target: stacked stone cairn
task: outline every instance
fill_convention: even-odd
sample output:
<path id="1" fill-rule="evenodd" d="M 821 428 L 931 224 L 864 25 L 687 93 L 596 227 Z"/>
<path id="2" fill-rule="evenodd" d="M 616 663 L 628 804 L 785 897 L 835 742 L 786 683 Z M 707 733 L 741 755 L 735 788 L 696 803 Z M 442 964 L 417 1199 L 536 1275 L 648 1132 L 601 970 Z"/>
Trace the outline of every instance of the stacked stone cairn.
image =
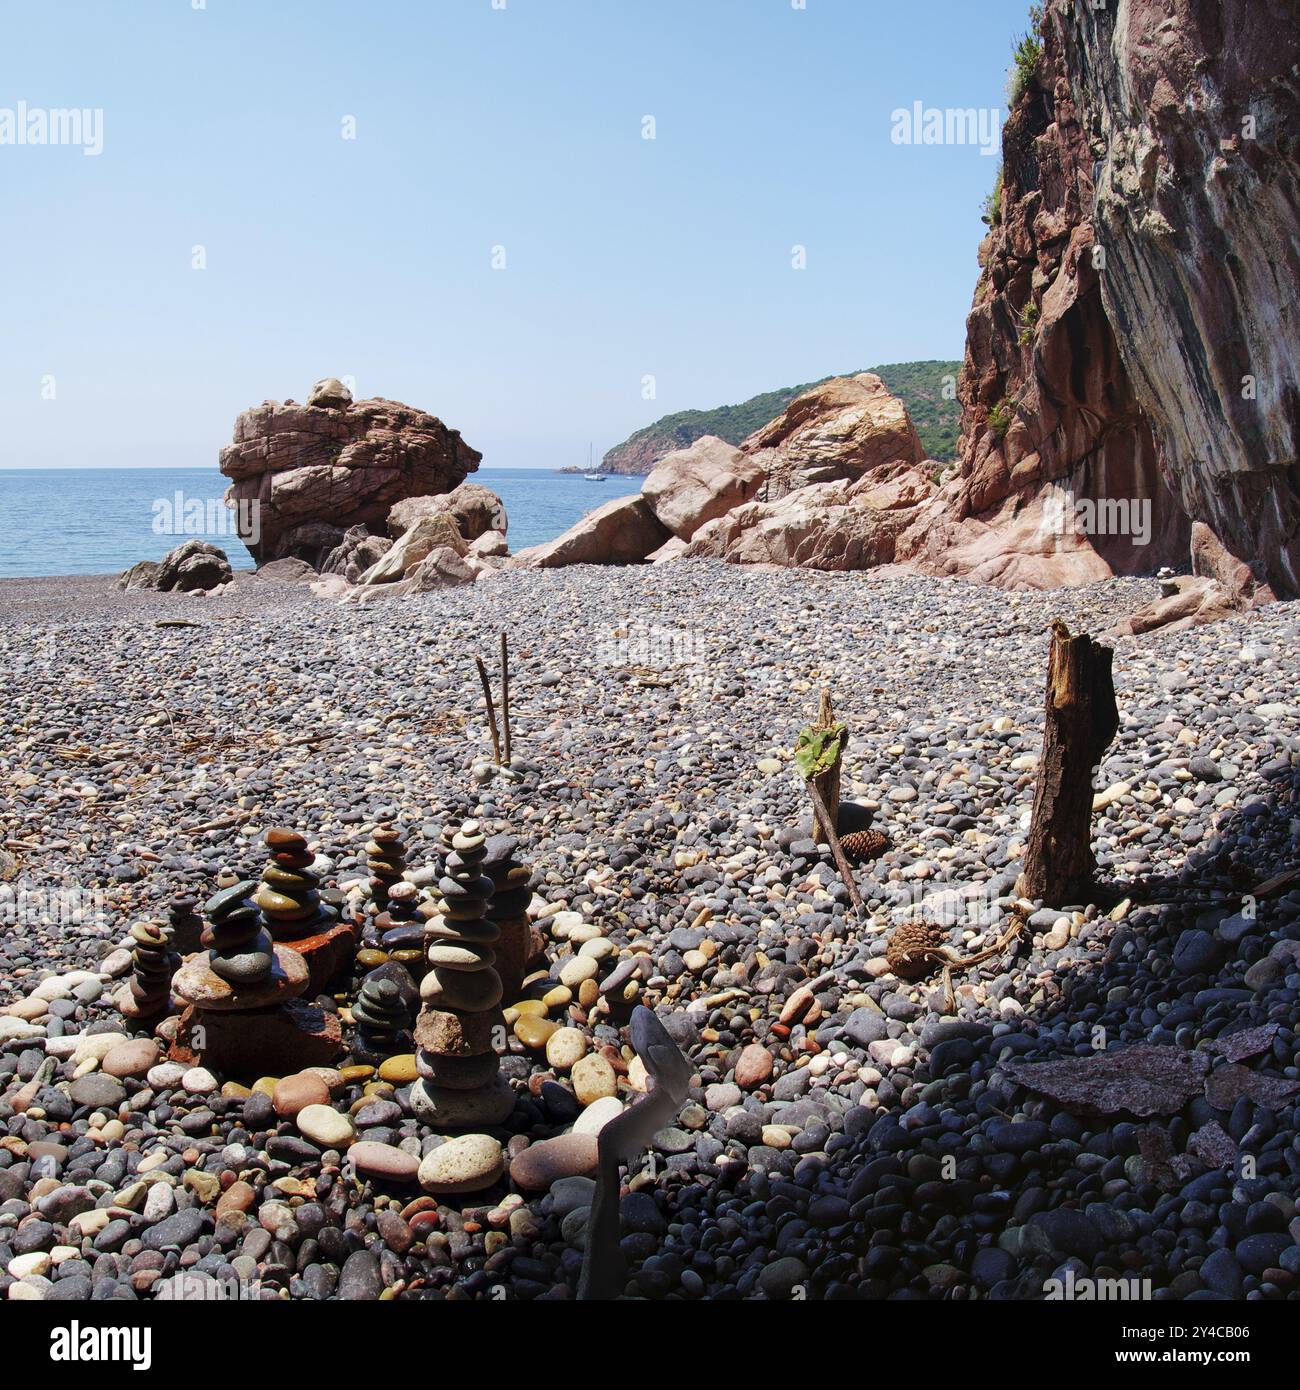
<path id="1" fill-rule="evenodd" d="M 388 907 L 390 890 L 403 879 L 406 866 L 406 847 L 399 832 L 389 823 L 381 823 L 373 830 L 365 848 L 371 894 L 377 909 L 381 911 Z"/>
<path id="2" fill-rule="evenodd" d="M 499 928 L 501 934 L 496 946 L 496 969 L 502 981 L 504 1001 L 511 1003 L 520 998 L 528 962 L 532 955 L 532 931 L 527 913 L 531 897 L 531 870 L 514 857 L 518 842 L 515 836 L 497 835 L 488 840 L 486 846 L 488 853 L 484 868 L 493 881 L 493 894 L 484 915 Z"/>
<path id="3" fill-rule="evenodd" d="M 340 978 L 345 982 L 356 952 L 356 936 L 352 924 L 340 922 L 340 908 L 327 900 L 339 894 L 321 894 L 319 877 L 310 869 L 315 859 L 303 834 L 287 829 L 270 829 L 263 838 L 270 855 L 253 899 L 272 941 L 289 946 L 305 959 L 309 972 L 308 992 L 314 996 L 324 993 Z"/>
<path id="4" fill-rule="evenodd" d="M 377 1065 L 402 1050 L 403 1036 L 408 1033 L 411 1022 L 410 1011 L 400 983 L 380 973 L 388 967 L 382 967 L 364 980 L 351 1012 L 357 1030 L 351 1053 L 357 1062 Z"/>
<path id="5" fill-rule="evenodd" d="M 427 933 L 427 972 L 420 987 L 422 1006 L 415 1028 L 417 1080 L 411 1091 L 411 1105 L 418 1118 L 435 1128 L 457 1129 L 499 1125 L 513 1112 L 514 1095 L 501 1073 L 494 1043 L 506 1035 L 501 1009 L 502 981 L 494 967 L 500 930 L 487 916 L 493 885 L 481 868 L 486 855 L 485 839 L 476 821 L 465 821 L 458 830 L 448 827 L 442 835 L 446 855 L 436 897 L 438 912 L 430 921 Z"/>
<path id="6" fill-rule="evenodd" d="M 167 927 L 155 922 L 137 922 L 131 929 L 133 973 L 129 981 L 119 990 L 115 1002 L 124 1016 L 131 1019 L 151 1019 L 168 1010 L 171 1000 L 171 979 L 176 963 Z"/>
<path id="7" fill-rule="evenodd" d="M 173 898 L 168 906 L 168 923 L 172 947 L 182 957 L 191 954 L 200 949 L 203 923 L 197 910 L 198 900 L 194 895 L 184 894 Z"/>
<path id="8" fill-rule="evenodd" d="M 174 995 L 186 1006 L 173 1037 L 173 1056 L 180 1061 L 199 1055 L 209 1067 L 235 1074 L 279 1074 L 333 1061 L 340 1049 L 341 1032 L 337 1018 L 298 999 L 309 987 L 310 973 L 306 959 L 290 946 L 276 943 L 255 895 L 261 896 L 261 887 L 255 880 L 241 880 L 215 893 L 203 909 L 210 924 L 200 938 L 206 950 L 187 957 L 171 983 Z"/>
<path id="9" fill-rule="evenodd" d="M 335 924 L 337 913 L 320 900 L 318 877 L 309 870 L 315 857 L 308 848 L 306 838 L 293 830 L 273 829 L 266 832 L 265 843 L 271 854 L 253 899 L 271 936 L 276 942 L 291 942 L 324 933 Z"/>
<path id="10" fill-rule="evenodd" d="M 427 920 L 420 910 L 420 889 L 408 882 L 400 880 L 387 888 L 387 908 L 376 917 L 375 924 L 378 930 L 380 946 L 389 961 L 403 965 L 417 982 L 423 975 L 425 970 L 424 936 Z"/>

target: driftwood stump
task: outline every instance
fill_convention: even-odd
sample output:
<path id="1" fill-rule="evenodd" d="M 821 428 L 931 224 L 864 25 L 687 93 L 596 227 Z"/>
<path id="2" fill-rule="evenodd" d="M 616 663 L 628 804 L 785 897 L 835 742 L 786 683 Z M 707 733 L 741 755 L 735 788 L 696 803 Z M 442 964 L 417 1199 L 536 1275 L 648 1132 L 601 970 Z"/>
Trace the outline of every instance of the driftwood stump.
<path id="1" fill-rule="evenodd" d="M 1072 637 L 1063 623 L 1053 623 L 1046 692 L 1045 729 L 1024 865 L 1016 890 L 1022 896 L 1056 906 L 1085 901 L 1094 883 L 1096 863 L 1091 844 L 1091 822 L 1094 793 L 1093 773 L 1119 726 L 1112 674 L 1113 649 L 1098 644 L 1085 634 Z"/>

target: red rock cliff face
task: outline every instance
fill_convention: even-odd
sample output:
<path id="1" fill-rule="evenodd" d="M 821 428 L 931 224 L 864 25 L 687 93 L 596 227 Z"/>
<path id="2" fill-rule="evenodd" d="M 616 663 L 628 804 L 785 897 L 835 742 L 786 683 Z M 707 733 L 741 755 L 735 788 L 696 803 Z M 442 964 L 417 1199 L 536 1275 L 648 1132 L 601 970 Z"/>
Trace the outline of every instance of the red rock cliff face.
<path id="1" fill-rule="evenodd" d="M 1094 221 L 1108 260 L 1100 279 L 1103 301 L 1133 387 L 1183 505 L 1279 593 L 1300 594 L 1300 12 L 1295 0 L 1127 0 L 1098 9 L 1055 1 L 1049 19 L 1053 46 L 1061 52 L 1088 139 L 1097 155 Z"/>
<path id="2" fill-rule="evenodd" d="M 1187 561 L 1191 520 L 1205 522 L 1279 592 L 1296 593 L 1300 538 L 1300 490 L 1297 486 L 1300 230 L 1296 156 L 1298 35 L 1294 0 L 1114 0 L 1097 10 L 1070 0 L 1050 0 L 1042 29 L 1043 51 L 1032 81 L 1005 125 L 1003 185 L 997 219 L 984 243 L 959 392 L 963 408 L 960 486 L 947 503 L 947 522 L 915 537 L 918 564 L 1011 583 L 1065 582 Z M 1043 523 L 1028 524 L 1051 500 L 1149 505 L 1150 531 L 1142 545 L 1124 525 L 1055 541 L 1051 556 L 1042 556 Z M 1256 116 L 1253 141 L 1233 138 L 1251 112 Z"/>
<path id="3" fill-rule="evenodd" d="M 968 322 L 966 358 L 958 389 L 963 408 L 960 493 L 953 508 L 957 519 L 982 518 L 1003 531 L 1010 516 L 1047 496 L 1149 503 L 1150 531 L 1141 545 L 1128 527 L 1095 529 L 1072 550 L 1071 563 L 1047 569 L 1053 579 L 1141 572 L 1186 557 L 1190 527 L 1157 465 L 1157 447 L 1123 363 L 1103 302 L 1093 219 L 1092 153 L 1080 121 L 1059 45 L 1048 41 L 1033 81 L 1005 125 L 1002 186 L 994 224 L 979 251 L 982 270 Z"/>

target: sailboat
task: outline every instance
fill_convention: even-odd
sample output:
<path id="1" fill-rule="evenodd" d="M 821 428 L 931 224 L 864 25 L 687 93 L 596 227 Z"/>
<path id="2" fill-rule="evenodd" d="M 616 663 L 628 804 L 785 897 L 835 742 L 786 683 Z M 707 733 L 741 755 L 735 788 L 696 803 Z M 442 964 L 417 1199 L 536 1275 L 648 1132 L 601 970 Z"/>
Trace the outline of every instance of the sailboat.
<path id="1" fill-rule="evenodd" d="M 607 475 L 594 470 L 592 459 L 592 445 L 589 444 L 588 472 L 584 473 L 584 480 L 592 482 L 603 482 L 607 480 Z"/>

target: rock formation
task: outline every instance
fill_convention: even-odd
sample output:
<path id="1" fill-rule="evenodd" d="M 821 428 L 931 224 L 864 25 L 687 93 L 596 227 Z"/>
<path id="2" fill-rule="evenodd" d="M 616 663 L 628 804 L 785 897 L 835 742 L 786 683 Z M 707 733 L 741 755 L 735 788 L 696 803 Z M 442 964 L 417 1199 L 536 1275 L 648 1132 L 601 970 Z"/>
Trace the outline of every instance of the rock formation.
<path id="1" fill-rule="evenodd" d="M 762 501 L 773 501 L 805 486 L 838 481 L 855 482 L 889 465 L 918 465 L 925 456 L 903 401 L 891 394 L 878 375 L 866 373 L 846 378 L 834 378 L 797 397 L 784 412 L 745 440 L 741 447 L 763 471 Z"/>
<path id="2" fill-rule="evenodd" d="M 1004 167 L 972 311 L 960 390 L 964 411 L 960 482 L 899 542 L 899 557 L 932 571 L 1037 588 L 1186 563 L 1192 519 L 1202 521 L 1277 591 L 1296 593 L 1300 535 L 1296 281 L 1300 273 L 1300 182 L 1291 148 L 1300 95 L 1295 73 L 1300 37 L 1275 4 L 1237 0 L 1211 7 L 1184 0 L 1134 0 L 1117 10 L 1052 1 L 1042 27 L 1042 55 L 1003 131 Z M 1060 526 L 1062 513 L 1084 510 L 1084 526 Z M 1134 508 L 1146 508 L 1146 534 L 1134 533 Z"/>
<path id="3" fill-rule="evenodd" d="M 402 536 L 423 516 L 441 514 L 450 517 L 464 541 L 473 542 L 490 533 L 497 533 L 504 538 L 508 531 L 508 517 L 501 499 L 487 487 L 476 483 L 464 483 L 444 495 L 407 498 L 395 504 L 388 514 L 387 525 L 390 535 L 396 538 Z"/>
<path id="4" fill-rule="evenodd" d="M 353 402 L 347 388 L 329 378 L 315 386 L 308 404 L 266 402 L 239 415 L 232 443 L 220 452 L 220 469 L 232 484 L 225 495 L 228 504 L 251 499 L 259 503 L 260 538 L 248 547 L 258 562 L 295 555 L 317 566 L 343 541 L 346 530 L 359 524 L 381 535 L 392 507 L 402 499 L 448 493 L 476 469 L 482 456 L 437 418 L 412 407 L 381 398 Z"/>
<path id="5" fill-rule="evenodd" d="M 1300 24 L 1290 0 L 1133 0 L 1118 10 L 1056 2 L 1048 19 L 1048 54 L 1060 53 L 1081 124 L 1097 157 L 1093 226 L 1107 257 L 1100 290 L 1134 394 L 1156 437 L 1161 461 L 1188 515 L 1204 524 L 1267 585 L 1290 596 L 1300 593 L 1300 237 L 1300 168 L 1295 143 L 1300 117 Z"/>
<path id="6" fill-rule="evenodd" d="M 1160 628 L 1175 631 L 1226 617 L 1273 599 L 1272 589 L 1258 582 L 1249 566 L 1230 554 L 1212 530 L 1202 522 L 1194 522 L 1192 528 L 1192 575 L 1172 577 L 1162 585 L 1162 596 L 1118 621 L 1108 634 L 1112 637 L 1137 635 Z"/>
<path id="7" fill-rule="evenodd" d="M 500 928 L 486 916 L 494 885 L 480 870 L 486 856 L 485 839 L 475 821 L 465 821 L 458 830 L 444 831 L 444 843 L 448 850 L 438 888 L 440 915 L 430 921 L 427 940 L 428 971 L 420 987 L 422 1006 L 416 1022 L 417 1068 L 420 1078 L 411 1090 L 411 1105 L 418 1118 L 437 1128 L 457 1129 L 500 1124 L 513 1110 L 513 1092 L 499 1073 L 499 1060 L 493 1045 L 494 1036 L 505 1031 L 501 1012 L 502 982 L 494 967 Z"/>
<path id="8" fill-rule="evenodd" d="M 381 560 L 394 543 L 386 537 L 373 535 L 361 524 L 349 528 L 344 534 L 341 541 L 325 556 L 320 568 L 321 574 L 341 576 L 351 584 L 359 583 L 362 576 Z"/>
<path id="9" fill-rule="evenodd" d="M 833 569 L 860 568 L 892 560 L 893 540 L 908 519 L 906 512 L 934 491 L 920 468 L 923 452 L 905 407 L 873 373 L 830 379 L 796 397 L 782 414 L 734 448 L 711 436 L 664 458 L 649 475 L 639 496 L 616 499 L 590 514 L 557 540 L 520 553 L 515 562 L 540 567 L 585 563 L 627 563 L 689 555 L 716 556 L 740 563 L 771 563 Z"/>
<path id="10" fill-rule="evenodd" d="M 115 587 L 123 591 L 151 590 L 163 592 L 177 591 L 181 592 L 208 591 L 233 580 L 233 573 L 226 554 L 219 548 L 204 540 L 192 538 L 171 550 L 161 562 L 139 561 L 119 576 Z"/>
<path id="11" fill-rule="evenodd" d="M 445 495 L 407 498 L 395 505 L 388 516 L 388 527 L 395 539 L 372 537 L 361 527 L 349 531 L 342 544 L 326 559 L 323 570 L 342 574 L 361 588 L 353 597 L 358 603 L 469 583 L 499 567 L 509 552 L 506 533 L 508 522 L 504 506 L 494 493 L 479 484 L 464 484 Z M 360 569 L 362 556 L 374 556 L 369 565 Z"/>

